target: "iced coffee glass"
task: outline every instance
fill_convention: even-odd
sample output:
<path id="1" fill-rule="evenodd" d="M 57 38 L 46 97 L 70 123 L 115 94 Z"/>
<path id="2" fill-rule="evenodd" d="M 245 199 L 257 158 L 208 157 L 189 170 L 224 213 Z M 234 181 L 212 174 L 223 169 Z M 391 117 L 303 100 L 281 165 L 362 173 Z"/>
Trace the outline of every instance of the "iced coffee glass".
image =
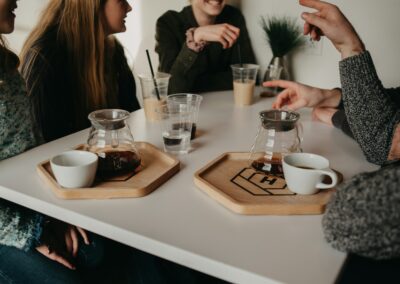
<path id="1" fill-rule="evenodd" d="M 139 76 L 142 89 L 142 93 L 144 109 L 146 118 L 150 121 L 156 121 L 162 118 L 161 114 L 161 110 L 162 106 L 166 104 L 166 99 L 168 91 L 168 86 L 171 75 L 167 73 L 157 72 L 153 78 L 151 74 L 140 74 Z"/>
<path id="2" fill-rule="evenodd" d="M 255 85 L 257 74 L 260 65 L 250 64 L 235 64 L 231 66 L 233 74 L 233 88 L 235 105 L 241 106 L 250 105 L 252 104 Z"/>

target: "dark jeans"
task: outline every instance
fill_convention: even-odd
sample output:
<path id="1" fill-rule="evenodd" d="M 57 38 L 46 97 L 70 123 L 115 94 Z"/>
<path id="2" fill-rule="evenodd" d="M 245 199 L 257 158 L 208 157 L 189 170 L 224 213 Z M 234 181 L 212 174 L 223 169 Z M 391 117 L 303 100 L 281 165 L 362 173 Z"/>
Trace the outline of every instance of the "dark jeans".
<path id="1" fill-rule="evenodd" d="M 149 283 L 164 284 L 177 284 L 182 283 L 186 284 L 205 283 L 211 284 L 216 283 L 220 284 L 225 282 L 207 275 L 163 259 L 126 246 L 94 234 L 90 234 L 91 244 L 88 246 L 82 243 L 80 247 L 76 263 L 77 270 L 71 270 L 47 258 L 35 250 L 24 252 L 15 248 L 0 245 L 0 284 L 20 284 L 52 283 L 56 284 L 93 283 L 100 284 L 105 283 L 128 284 L 132 283 L 145 284 Z"/>
<path id="2" fill-rule="evenodd" d="M 56 262 L 47 258 L 35 250 L 25 252 L 15 248 L 0 245 L 0 284 L 16 283 L 27 283 L 31 284 L 42 283 L 87 283 L 83 277 L 100 265 L 104 258 L 105 239 L 92 234 L 90 237 L 91 245 L 80 244 L 80 248 L 76 260 L 76 270 L 71 270 Z"/>
<path id="3" fill-rule="evenodd" d="M 387 260 L 375 260 L 352 254 L 349 254 L 344 265 L 340 274 L 336 282 L 338 284 L 346 284 L 361 283 L 365 284 L 372 283 L 370 284 L 381 283 L 400 283 L 400 258 Z"/>

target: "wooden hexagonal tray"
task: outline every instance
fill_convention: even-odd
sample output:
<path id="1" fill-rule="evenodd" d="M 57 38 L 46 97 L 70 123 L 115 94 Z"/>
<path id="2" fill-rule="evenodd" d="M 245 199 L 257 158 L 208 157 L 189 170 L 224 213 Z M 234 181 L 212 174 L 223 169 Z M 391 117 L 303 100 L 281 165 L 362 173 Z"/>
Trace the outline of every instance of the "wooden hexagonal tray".
<path id="1" fill-rule="evenodd" d="M 261 172 L 255 170 L 249 166 L 249 153 L 241 153 L 231 152 L 223 154 L 195 173 L 194 180 L 195 184 L 212 198 L 224 206 L 233 211 L 240 214 L 251 215 L 293 215 L 322 214 L 325 210 L 326 205 L 335 189 L 322 190 L 316 194 L 312 195 L 298 195 L 288 190 L 285 180 L 281 177 L 267 175 Z M 337 172 L 340 182 L 344 177 Z"/>
<path id="2" fill-rule="evenodd" d="M 171 156 L 149 143 L 145 142 L 135 142 L 135 145 L 141 156 L 141 168 L 139 172 L 118 177 L 110 178 L 106 180 L 96 178 L 93 187 L 87 188 L 81 188 L 69 189 L 61 187 L 57 182 L 52 172 L 49 160 L 40 163 L 37 167 L 37 171 L 39 175 L 50 187 L 57 197 L 64 199 L 101 199 L 118 198 L 141 197 L 146 195 L 152 192 L 177 172 L 180 170 L 180 161 Z M 83 149 L 85 145 L 79 145 L 74 149 Z"/>

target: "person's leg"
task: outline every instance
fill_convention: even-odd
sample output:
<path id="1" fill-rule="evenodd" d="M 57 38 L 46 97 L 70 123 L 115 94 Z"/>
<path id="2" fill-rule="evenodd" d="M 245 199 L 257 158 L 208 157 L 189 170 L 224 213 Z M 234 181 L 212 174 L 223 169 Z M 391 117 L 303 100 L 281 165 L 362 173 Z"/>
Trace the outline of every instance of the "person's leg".
<path id="1" fill-rule="evenodd" d="M 107 240 L 100 236 L 89 233 L 89 238 L 91 242 L 88 246 L 81 240 L 76 262 L 77 270 L 71 270 L 52 260 L 51 260 L 34 250 L 27 252 L 22 251 L 12 247 L 0 246 L 0 283 L 28 283 L 32 284 L 39 283 L 88 283 L 82 279 L 92 279 L 94 275 L 102 274 L 96 269 L 103 263 L 105 256 L 105 248 Z"/>
<path id="2" fill-rule="evenodd" d="M 352 254 L 349 254 L 344 265 L 343 266 L 341 272 L 336 281 L 336 283 L 340 284 L 365 283 L 363 284 L 374 283 L 400 283 L 400 258 L 393 259 L 387 260 L 375 260 Z"/>
<path id="3" fill-rule="evenodd" d="M 218 284 L 228 283 L 227 282 L 197 271 L 175 263 L 158 257 L 133 248 L 131 248 L 130 268 L 128 267 L 130 271 L 130 283 L 145 283 L 180 284 L 178 283 L 187 284 L 199 283 Z"/>
<path id="4" fill-rule="evenodd" d="M 34 250 L 27 252 L 11 247 L 3 246 L 0 245 L 0 283 L 9 284 L 7 283 L 19 284 L 19 283 L 23 284 L 27 283 L 31 284 L 52 283 L 82 283 L 78 273 L 63 266 L 58 263 L 51 260 Z"/>

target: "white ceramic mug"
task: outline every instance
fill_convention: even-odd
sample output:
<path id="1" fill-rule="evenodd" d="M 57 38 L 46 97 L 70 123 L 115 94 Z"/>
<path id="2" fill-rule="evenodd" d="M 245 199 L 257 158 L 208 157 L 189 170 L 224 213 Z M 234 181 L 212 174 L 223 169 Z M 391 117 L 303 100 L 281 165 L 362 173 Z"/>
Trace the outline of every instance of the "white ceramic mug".
<path id="1" fill-rule="evenodd" d="M 51 167 L 54 175 L 57 181 L 62 187 L 69 188 L 77 188 L 90 187 L 93 183 L 96 174 L 98 162 L 98 156 L 92 152 L 76 150 L 71 150 L 73 151 L 68 151 L 55 156 L 50 160 Z"/>
<path id="2" fill-rule="evenodd" d="M 284 175 L 287 185 L 289 190 L 298 194 L 304 195 L 315 194 L 321 189 L 325 189 L 335 187 L 338 181 L 337 174 L 329 168 L 329 161 L 325 158 L 319 155 L 308 153 L 293 153 L 284 157 L 282 162 Z M 324 176 L 328 175 L 332 181 L 330 184 L 323 183 Z"/>

